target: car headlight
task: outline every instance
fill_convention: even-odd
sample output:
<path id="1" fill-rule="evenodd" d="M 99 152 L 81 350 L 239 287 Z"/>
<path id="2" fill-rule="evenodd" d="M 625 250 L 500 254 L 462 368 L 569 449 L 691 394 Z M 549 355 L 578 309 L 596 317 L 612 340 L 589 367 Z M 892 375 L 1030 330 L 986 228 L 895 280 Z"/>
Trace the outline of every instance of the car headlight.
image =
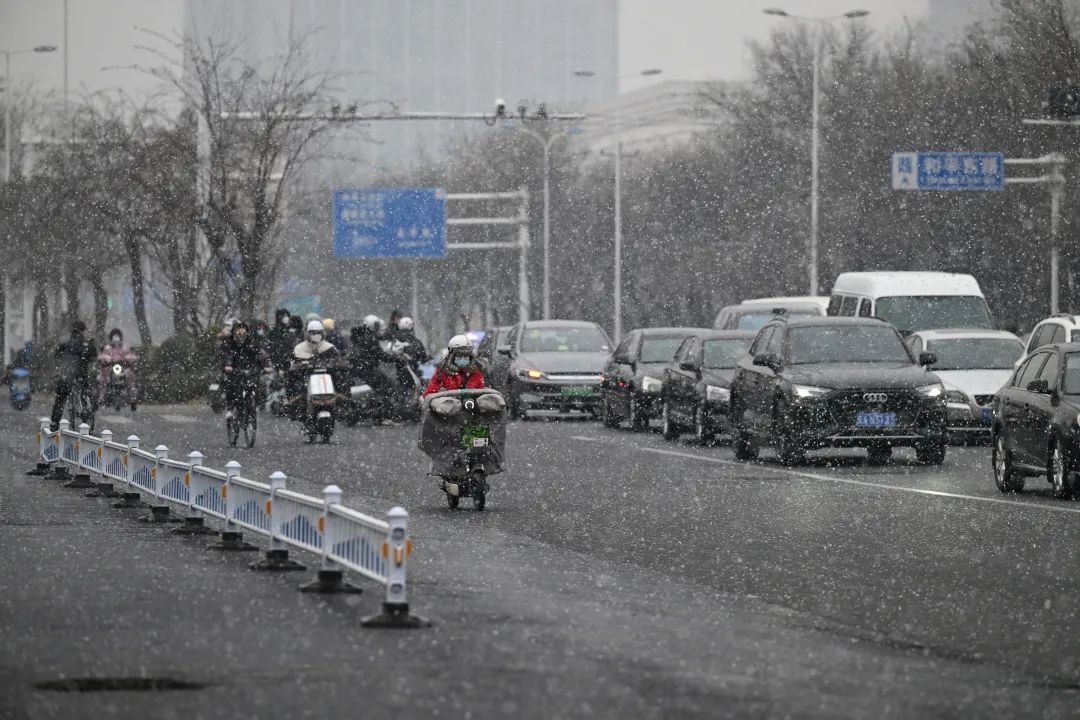
<path id="1" fill-rule="evenodd" d="M 968 397 L 961 392 L 956 390 L 949 390 L 944 392 L 944 399 L 946 403 L 963 405 L 966 407 L 969 403 Z"/>
<path id="2" fill-rule="evenodd" d="M 792 385 L 792 392 L 797 399 L 811 399 L 821 397 L 833 391 L 829 388 L 826 388 L 804 385 Z"/>
<path id="3" fill-rule="evenodd" d="M 706 388 L 706 398 L 708 402 L 721 403 L 726 403 L 730 401 L 730 390 L 727 388 L 708 385 Z"/>
<path id="4" fill-rule="evenodd" d="M 642 377 L 641 388 L 644 393 L 659 393 L 662 387 L 662 383 L 659 379 L 648 376 Z"/>
<path id="5" fill-rule="evenodd" d="M 533 369 L 519 369 L 517 372 L 518 377 L 522 379 L 533 380 L 545 379 L 545 374 L 539 370 Z"/>
<path id="6" fill-rule="evenodd" d="M 942 383 L 935 383 L 929 385 L 918 387 L 917 391 L 926 398 L 937 399 L 941 398 L 945 394 L 945 389 Z"/>
<path id="7" fill-rule="evenodd" d="M 1078 414 L 1076 420 L 1077 427 L 1080 428 L 1080 414 Z"/>

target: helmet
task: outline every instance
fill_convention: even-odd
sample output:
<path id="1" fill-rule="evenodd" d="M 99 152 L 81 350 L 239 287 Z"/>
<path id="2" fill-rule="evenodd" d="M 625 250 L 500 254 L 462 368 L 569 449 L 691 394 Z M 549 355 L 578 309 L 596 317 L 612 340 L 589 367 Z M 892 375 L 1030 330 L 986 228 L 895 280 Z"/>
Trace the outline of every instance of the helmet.
<path id="1" fill-rule="evenodd" d="M 415 326 L 413 319 L 410 317 L 402 317 L 399 321 L 398 328 L 403 331 L 413 331 Z"/>
<path id="2" fill-rule="evenodd" d="M 324 327 L 326 331 L 335 331 L 335 321 L 331 318 L 324 318 L 322 321 Z"/>
<path id="3" fill-rule="evenodd" d="M 446 362 L 452 367 L 460 370 L 466 368 L 475 361 L 475 349 L 470 339 L 465 335 L 456 335 L 450 339 L 447 345 L 447 351 Z"/>
<path id="4" fill-rule="evenodd" d="M 325 328 L 323 324 L 320 320 L 311 320 L 307 323 L 306 332 L 307 342 L 317 345 L 323 341 L 325 334 Z"/>
<path id="5" fill-rule="evenodd" d="M 317 313 L 312 312 L 305 315 L 305 320 L 309 323 L 314 320 L 321 321 L 321 316 Z"/>
<path id="6" fill-rule="evenodd" d="M 375 315 L 367 315 L 364 319 L 362 323 L 364 327 L 373 332 L 377 332 L 382 324 L 381 319 Z"/>

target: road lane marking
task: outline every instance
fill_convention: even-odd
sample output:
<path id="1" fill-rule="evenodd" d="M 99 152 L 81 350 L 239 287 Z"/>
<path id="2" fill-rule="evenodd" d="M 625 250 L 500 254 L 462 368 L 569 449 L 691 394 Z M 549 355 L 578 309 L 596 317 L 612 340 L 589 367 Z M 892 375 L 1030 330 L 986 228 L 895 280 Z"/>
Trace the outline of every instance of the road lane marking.
<path id="1" fill-rule="evenodd" d="M 980 502 L 1075 514 L 1080 513 L 1080 507 L 1071 507 L 998 498 L 975 496 L 957 493 L 893 485 L 820 474 L 710 457 L 680 451 L 636 446 L 631 445 L 632 449 L 637 451 L 694 460 L 707 463 L 750 469 L 766 470 L 780 474 L 803 479 L 873 488 L 889 491 Z M 572 440 L 601 444 L 616 444 L 601 439 L 584 436 L 572 436 Z"/>

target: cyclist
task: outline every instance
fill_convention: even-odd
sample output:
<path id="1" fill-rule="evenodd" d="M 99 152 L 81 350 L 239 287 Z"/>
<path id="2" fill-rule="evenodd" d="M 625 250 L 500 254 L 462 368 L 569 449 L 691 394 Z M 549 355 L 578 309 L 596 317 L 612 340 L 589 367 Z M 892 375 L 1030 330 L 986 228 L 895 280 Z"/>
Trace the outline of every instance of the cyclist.
<path id="1" fill-rule="evenodd" d="M 64 406 L 71 392 L 80 392 L 84 389 L 90 389 L 92 372 L 95 368 L 97 353 L 93 340 L 86 336 L 86 325 L 82 320 L 76 320 L 72 326 L 70 337 L 59 345 L 55 351 L 56 367 L 54 386 L 56 395 L 51 414 L 52 430 L 56 430 L 63 415 Z M 95 410 L 93 404 L 96 393 L 88 392 L 83 395 L 90 400 L 91 408 L 82 408 L 82 412 L 92 414 Z"/>
<path id="2" fill-rule="evenodd" d="M 260 372 L 271 372 L 270 357 L 259 343 L 255 342 L 249 335 L 250 330 L 246 322 L 238 321 L 233 324 L 231 335 L 222 342 L 220 348 L 219 365 L 223 374 L 227 407 L 226 420 L 233 419 L 244 382 L 254 385 Z"/>

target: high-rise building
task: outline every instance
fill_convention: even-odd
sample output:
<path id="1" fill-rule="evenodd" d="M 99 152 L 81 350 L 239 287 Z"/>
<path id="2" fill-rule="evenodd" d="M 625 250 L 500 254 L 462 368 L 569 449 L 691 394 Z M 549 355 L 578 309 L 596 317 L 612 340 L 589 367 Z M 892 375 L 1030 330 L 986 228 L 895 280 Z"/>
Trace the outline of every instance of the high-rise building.
<path id="1" fill-rule="evenodd" d="M 617 0 L 229 0 L 187 0 L 186 24 L 196 36 L 212 36 L 238 43 L 242 57 L 252 63 L 272 57 L 299 35 L 312 32 L 312 69 L 328 69 L 335 74 L 334 93 L 344 107 L 358 101 L 361 112 L 395 107 L 403 111 L 481 112 L 493 109 L 495 98 L 503 98 L 512 110 L 523 100 L 533 109 L 541 101 L 552 111 L 581 107 L 588 100 L 615 94 L 617 85 Z M 463 122 L 393 122 L 373 123 L 369 142 L 356 149 L 371 174 L 400 169 L 415 162 L 423 149 L 436 156 L 469 129 Z M 572 74 L 581 68 L 596 74 L 586 81 Z"/>

